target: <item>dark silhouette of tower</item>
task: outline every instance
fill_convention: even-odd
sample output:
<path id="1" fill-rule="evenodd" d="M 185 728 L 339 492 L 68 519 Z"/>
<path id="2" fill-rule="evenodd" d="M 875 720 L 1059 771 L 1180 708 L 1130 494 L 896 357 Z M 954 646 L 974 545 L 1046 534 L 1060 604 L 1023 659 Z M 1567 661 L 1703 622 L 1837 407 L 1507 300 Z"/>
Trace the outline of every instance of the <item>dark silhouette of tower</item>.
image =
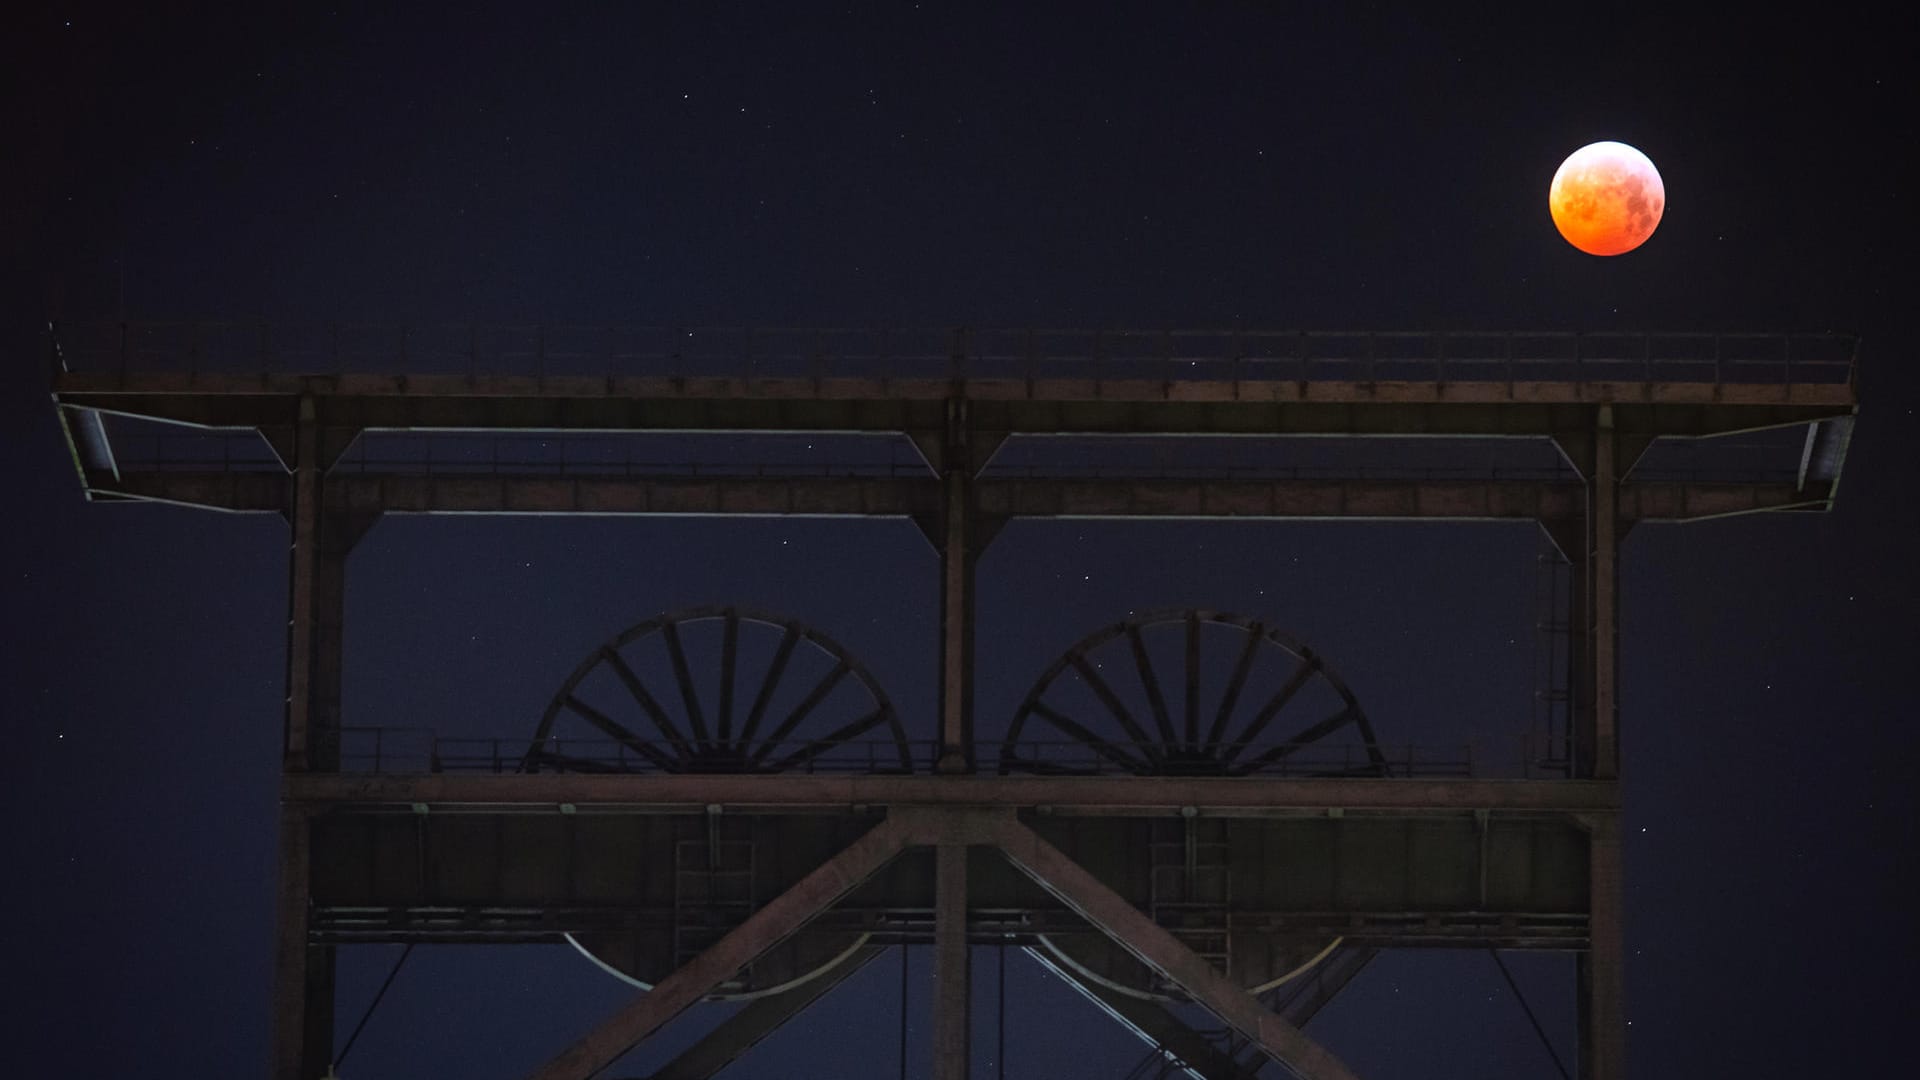
<path id="1" fill-rule="evenodd" d="M 1313 1080 L 1353 1075 L 1301 1029 L 1379 950 L 1438 946 L 1571 951 L 1577 955 L 1581 1078 L 1623 1077 L 1617 571 L 1621 539 L 1637 523 L 1826 508 L 1834 496 L 1856 405 L 1853 341 L 1830 336 L 1518 333 L 868 332 L 515 328 L 434 332 L 119 324 L 59 329 L 52 342 L 54 397 L 87 496 L 285 515 L 292 529 L 274 1049 L 278 1080 L 314 1080 L 330 1071 L 334 952 L 363 943 L 571 942 L 645 991 L 536 1073 L 543 1080 L 583 1080 L 702 999 L 752 1002 L 655 1076 L 707 1077 L 891 944 L 933 944 L 937 1080 L 968 1076 L 969 943 L 1018 945 L 1154 1044 L 1157 1063 L 1208 1080 L 1253 1075 L 1269 1058 Z M 794 615 L 709 606 L 640 620 L 583 659 L 531 730 L 482 741 L 358 729 L 341 710 L 343 602 L 349 552 L 384 514 L 905 516 L 919 525 L 939 558 L 938 715 L 903 715 L 856 656 Z M 1334 661 L 1254 612 L 1179 609 L 1136 614 L 1091 633 L 1046 665 L 999 739 L 975 737 L 973 643 L 976 564 L 1003 523 L 1013 518 L 1538 521 L 1564 568 L 1544 626 L 1559 646 L 1536 729 L 1506 757 L 1409 752 L 1385 742 Z M 351 451 L 370 431 L 427 443 L 442 433 L 860 434 L 912 441 L 919 467 L 783 473 L 777 460 L 669 470 L 616 461 L 372 459 Z M 1393 466 L 1171 470 L 1049 459 L 1043 436 L 1145 440 L 1366 438 L 1396 456 Z M 1758 431 L 1789 434 L 1778 463 L 1656 472 L 1642 462 L 1652 449 Z M 1462 436 L 1557 446 L 1560 466 L 1534 473 L 1445 465 L 1435 447 Z M 142 418 L 218 434 L 229 452 L 177 460 L 115 431 Z M 1200 1002 L 1231 1029 L 1222 1039 L 1194 1030 L 1170 1004 Z M 1009 439 L 1041 446 L 1018 471 L 991 466 Z"/>

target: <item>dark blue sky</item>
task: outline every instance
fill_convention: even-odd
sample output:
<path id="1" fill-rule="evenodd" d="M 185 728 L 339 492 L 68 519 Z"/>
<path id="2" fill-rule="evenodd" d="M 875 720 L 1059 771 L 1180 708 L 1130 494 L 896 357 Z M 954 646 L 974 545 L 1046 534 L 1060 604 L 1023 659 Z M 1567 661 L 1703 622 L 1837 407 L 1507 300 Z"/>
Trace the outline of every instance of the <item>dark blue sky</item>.
<path id="1" fill-rule="evenodd" d="M 1439 13 L 1422 4 L 922 5 L 364 6 L 265 14 L 254 6 L 39 5 L 0 42 L 10 143 L 0 207 L 8 541 L 0 718 L 9 732 L 7 985 L 0 1065 L 40 1075 L 252 1075 L 265 1059 L 285 600 L 285 525 L 274 519 L 82 503 L 47 403 L 39 330 L 47 317 L 958 325 L 1844 330 L 1863 334 L 1861 421 L 1833 514 L 1638 528 L 1625 546 L 1623 622 L 1630 1045 L 1635 1077 L 1868 1075 L 1895 1061 L 1916 945 L 1899 879 L 1913 876 L 1913 562 L 1912 171 L 1896 162 L 1914 139 L 1910 28 L 1837 5 L 1708 20 L 1632 6 Z M 923 715 L 933 700 L 934 560 L 906 522 L 447 521 L 383 521 L 353 555 L 346 693 L 349 722 L 520 736 L 579 658 L 618 629 L 669 607 L 732 600 L 805 618 L 864 658 L 903 709 Z M 1191 603 L 1267 616 L 1334 659 L 1387 738 L 1526 727 L 1536 532 L 1528 526 L 1074 525 L 1023 522 L 1003 533 L 981 567 L 982 726 L 1003 722 L 1034 675 L 1073 640 L 1132 609 Z M 621 988 L 560 949 L 414 957 L 348 1064 L 353 1077 L 518 1076 L 624 997 Z M 1548 1076 L 1552 1070 L 1487 958 L 1428 953 L 1377 963 L 1313 1029 L 1367 1077 Z M 1661 168 L 1669 207 L 1649 244 L 1616 260 L 1581 256 L 1553 233 L 1544 193 L 1562 157 L 1598 138 L 1634 143 Z M 883 959 L 726 1075 L 894 1077 L 898 970 Z M 1119 1076 L 1139 1046 L 1012 956 L 1009 1077 Z M 1522 956 L 1515 970 L 1568 1053 L 1571 964 Z M 357 1020 L 393 953 L 342 960 L 341 1029 Z"/>

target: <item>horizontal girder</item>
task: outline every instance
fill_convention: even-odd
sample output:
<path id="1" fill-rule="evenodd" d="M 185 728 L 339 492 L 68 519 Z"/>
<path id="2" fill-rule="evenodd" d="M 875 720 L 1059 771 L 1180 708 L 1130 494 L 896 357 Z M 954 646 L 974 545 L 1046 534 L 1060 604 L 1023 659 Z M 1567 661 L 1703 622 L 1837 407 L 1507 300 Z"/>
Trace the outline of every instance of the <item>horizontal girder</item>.
<path id="1" fill-rule="evenodd" d="M 248 428 L 292 424 L 302 399 L 311 399 L 322 426 L 361 429 L 496 431 L 923 431 L 943 428 L 949 399 L 966 399 L 976 430 L 1029 434 L 1540 436 L 1586 428 L 1593 407 L 1611 405 L 1621 434 L 1701 436 L 1810 422 L 1850 414 L 1858 399 L 1847 383 L 1485 382 L 1404 382 L 1082 379 L 761 379 L 680 377 L 564 377 L 341 375 L 316 376 L 82 372 L 55 376 L 55 398 L 61 405 L 202 426 Z"/>
<path id="2" fill-rule="evenodd" d="M 1578 483 L 1522 480 L 1207 480 L 987 478 L 974 483 L 977 510 L 988 516 L 1073 519 L 1372 520 L 1549 520 L 1577 518 L 1584 510 L 1584 487 Z M 355 513 L 537 515 L 900 517 L 936 514 L 943 493 L 939 480 L 890 477 L 635 477 L 504 475 L 401 475 L 342 473 L 328 479 L 328 507 Z M 1831 500 L 1831 485 L 1648 481 L 1622 484 L 1618 503 L 1622 521 L 1683 521 L 1771 511 L 1824 509 Z M 289 478 L 272 472 L 165 471 L 89 474 L 90 493 L 95 499 L 146 501 L 240 512 L 283 512 L 289 504 Z"/>
<path id="3" fill-rule="evenodd" d="M 706 812 L 708 806 L 843 813 L 855 807 L 902 805 L 1016 808 L 1064 814 L 1178 813 L 1184 810 L 1221 816 L 1334 811 L 1447 811 L 1499 810 L 1573 813 L 1618 811 L 1619 785 L 1609 781 L 1333 778 L 1098 777 L 995 776 L 538 774 L 498 775 L 287 774 L 283 779 L 283 800 L 317 810 L 332 807 L 557 812 L 586 808 L 649 808 Z"/>

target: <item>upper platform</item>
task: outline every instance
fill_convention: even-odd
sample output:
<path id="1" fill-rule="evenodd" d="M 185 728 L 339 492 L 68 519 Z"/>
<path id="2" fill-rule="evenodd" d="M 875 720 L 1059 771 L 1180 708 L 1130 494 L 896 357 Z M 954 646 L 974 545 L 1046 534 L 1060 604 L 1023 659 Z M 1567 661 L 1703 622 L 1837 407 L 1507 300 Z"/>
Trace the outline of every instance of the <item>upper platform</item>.
<path id="1" fill-rule="evenodd" d="M 1293 462 L 1182 465 L 1180 472 L 1085 448 L 1064 457 L 1029 452 L 1012 474 L 1000 457 L 981 472 L 983 509 L 1019 514 L 1105 516 L 1538 516 L 1581 479 L 1552 464 L 1435 465 L 1432 438 L 1574 441 L 1604 422 L 1629 449 L 1625 506 L 1668 519 L 1831 505 L 1857 406 L 1855 339 L 1842 335 L 1658 333 L 776 329 L 495 326 L 306 328 L 230 323 L 117 323 L 55 328 L 50 340 L 54 395 L 91 497 L 157 499 L 246 510 L 284 505 L 267 478 L 284 472 L 284 437 L 303 413 L 331 435 L 330 463 L 358 440 L 363 455 L 340 462 L 383 508 L 416 512 L 727 512 L 726 486 L 738 487 L 733 512 L 855 514 L 916 513 L 926 463 L 789 467 L 775 446 L 753 461 L 618 462 L 597 449 L 570 462 L 499 450 L 516 439 L 655 435 L 906 434 L 930 459 L 954 424 L 991 450 L 1010 437 L 1376 436 L 1409 447 L 1399 458 L 1320 456 L 1310 471 Z M 1631 472 L 1655 442 L 1764 434 L 1739 464 Z M 412 441 L 482 434 L 496 438 L 489 455 L 396 453 L 370 459 L 363 436 Z M 461 501 L 449 477 L 493 476 L 521 490 Z M 775 479 L 819 494 L 812 504 L 754 496 L 744 485 Z M 1201 498 L 1158 510 L 1137 486 L 1158 480 Z M 1475 490 L 1430 511 L 1401 513 L 1449 482 Z M 673 510 L 674 485 L 697 479 L 719 494 Z M 159 430 L 201 432 L 199 448 L 170 456 Z M 403 494 L 393 483 L 425 473 L 442 492 Z M 550 483 L 563 479 L 577 491 L 559 499 Z M 1328 485 L 1342 485 L 1332 514 Z"/>

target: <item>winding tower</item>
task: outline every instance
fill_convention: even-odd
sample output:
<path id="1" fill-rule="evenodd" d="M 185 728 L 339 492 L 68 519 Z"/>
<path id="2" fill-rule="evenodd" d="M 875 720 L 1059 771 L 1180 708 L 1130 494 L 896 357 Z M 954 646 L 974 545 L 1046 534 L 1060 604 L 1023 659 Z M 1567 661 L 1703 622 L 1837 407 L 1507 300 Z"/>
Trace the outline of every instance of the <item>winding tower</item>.
<path id="1" fill-rule="evenodd" d="M 536 1072 L 537 1080 L 585 1080 L 702 1000 L 750 1002 L 655 1077 L 707 1077 L 891 945 L 934 946 L 934 1078 L 969 1076 L 969 944 L 1022 947 L 1151 1045 L 1156 1074 L 1248 1078 L 1272 1061 L 1310 1080 L 1354 1075 L 1302 1029 L 1380 950 L 1431 947 L 1558 950 L 1576 954 L 1580 1078 L 1624 1076 L 1617 576 L 1621 539 L 1639 523 L 1827 509 L 1835 496 L 1856 406 L 1853 340 L 1831 335 L 767 330 L 513 327 L 401 328 L 119 323 L 56 329 L 51 343 L 54 399 L 86 497 L 284 515 L 292 531 L 273 1077 L 316 1080 L 332 1067 L 334 955 L 362 943 L 567 942 L 637 988 L 632 1000 Z M 717 606 L 656 614 L 614 634 L 566 674 L 538 722 L 488 741 L 365 729 L 343 713 L 340 689 L 347 557 L 370 526 L 391 514 L 904 517 L 919 525 L 937 557 L 940 606 L 936 714 L 904 715 L 858 657 L 794 614 Z M 1398 749 L 1330 658 L 1257 611 L 1147 611 L 1096 629 L 1039 672 L 1016 714 L 979 739 L 973 714 L 976 563 L 1004 522 L 1022 517 L 1065 519 L 1537 521 L 1562 571 L 1542 624 L 1556 658 L 1539 691 L 1539 723 L 1508 760 Z M 1366 435 L 1372 466 L 1334 454 L 1320 467 L 1154 469 L 1123 449 L 1231 437 L 1268 448 L 1346 440 Z M 912 445 L 913 466 L 789 472 L 757 439 L 818 432 Z M 639 434 L 730 446 L 729 462 L 683 469 L 637 466 L 616 447 Z M 1551 451 L 1544 469 L 1446 464 L 1448 447 L 1487 440 Z M 512 446 L 570 438 L 598 440 L 590 454 L 514 456 Z M 1199 1003 L 1226 1024 L 1224 1038 L 1189 1026 L 1184 1003 Z M 433 449 L 455 434 L 489 438 L 485 454 Z M 1010 445 L 1024 447 L 1018 469 L 994 463 Z"/>

